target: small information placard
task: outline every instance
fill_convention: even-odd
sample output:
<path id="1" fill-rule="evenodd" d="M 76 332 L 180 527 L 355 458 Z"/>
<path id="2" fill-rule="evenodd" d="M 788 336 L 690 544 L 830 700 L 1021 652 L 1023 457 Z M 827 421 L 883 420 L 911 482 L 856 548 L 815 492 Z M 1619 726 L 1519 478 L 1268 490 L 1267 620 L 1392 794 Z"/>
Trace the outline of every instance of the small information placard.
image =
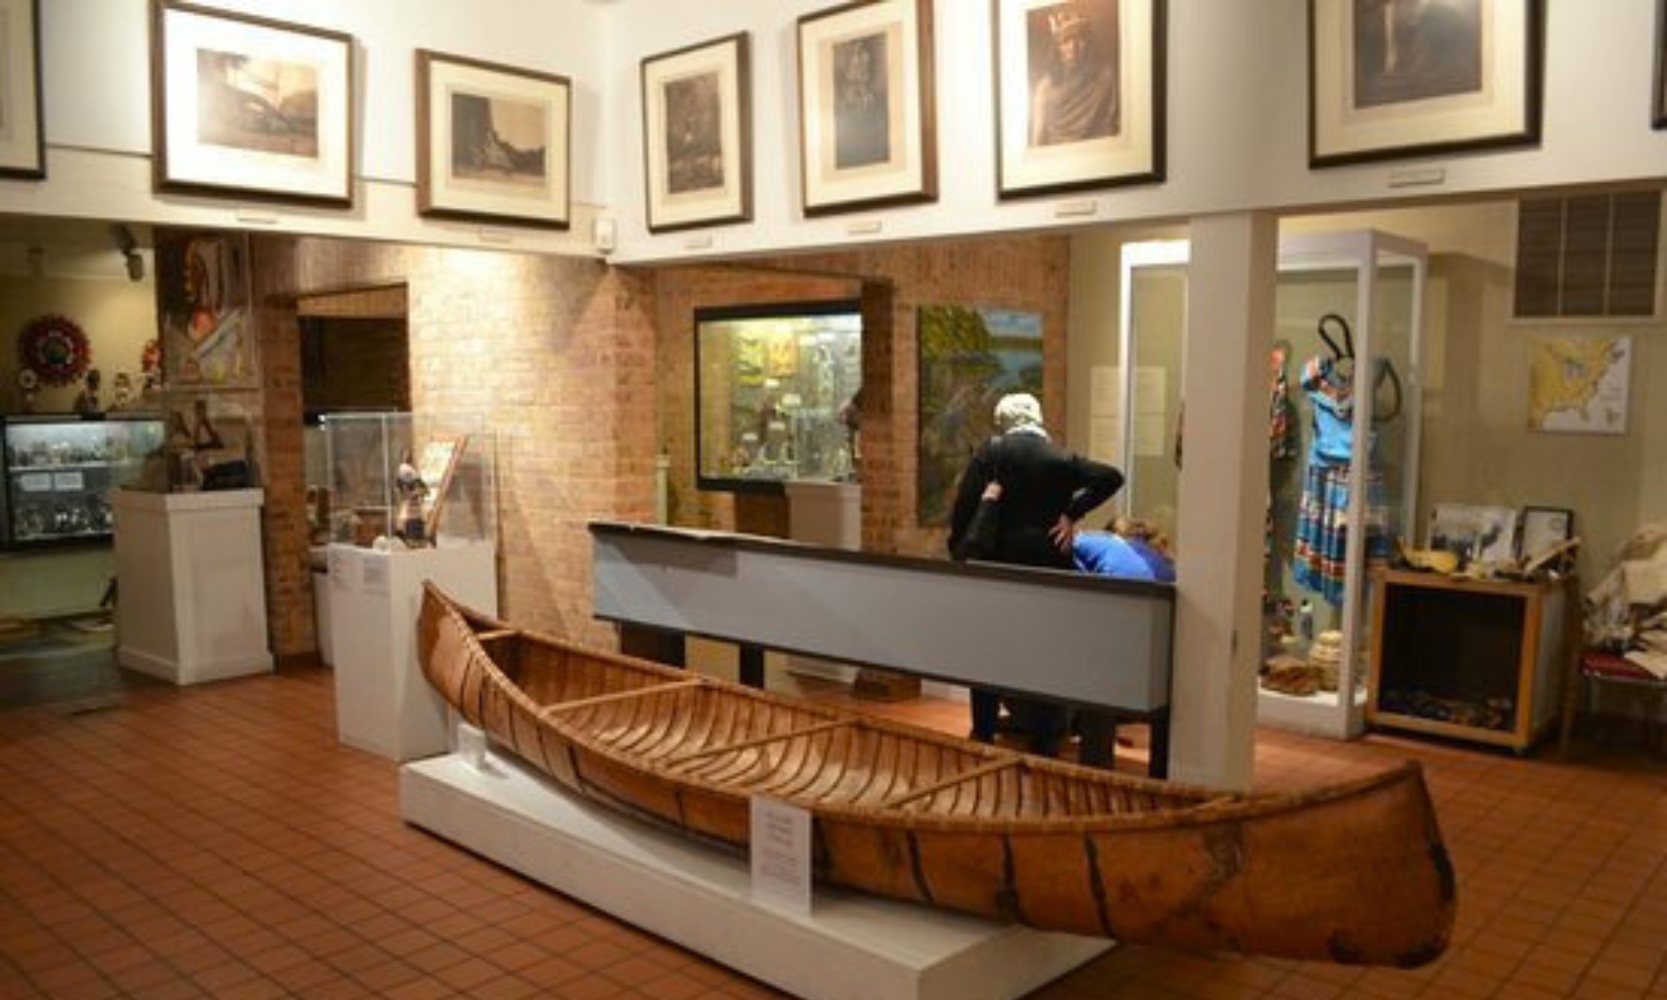
<path id="1" fill-rule="evenodd" d="M 80 471 L 71 471 L 69 472 L 56 472 L 52 474 L 53 490 L 59 492 L 81 492 L 85 487 L 84 473 Z"/>
<path id="2" fill-rule="evenodd" d="M 387 555 L 383 553 L 368 553 L 362 559 L 362 573 L 361 582 L 363 594 L 386 594 L 389 590 L 390 567 Z"/>
<path id="3" fill-rule="evenodd" d="M 811 816 L 808 811 L 777 799 L 756 795 L 750 798 L 750 833 L 751 889 L 754 900 L 802 916 L 811 914 Z"/>
<path id="4" fill-rule="evenodd" d="M 18 482 L 22 492 L 51 492 L 53 478 L 51 473 L 30 473 L 19 476 Z"/>
<path id="5" fill-rule="evenodd" d="M 456 747 L 458 755 L 471 767 L 478 771 L 485 770 L 487 740 L 483 730 L 460 720 L 456 723 Z"/>

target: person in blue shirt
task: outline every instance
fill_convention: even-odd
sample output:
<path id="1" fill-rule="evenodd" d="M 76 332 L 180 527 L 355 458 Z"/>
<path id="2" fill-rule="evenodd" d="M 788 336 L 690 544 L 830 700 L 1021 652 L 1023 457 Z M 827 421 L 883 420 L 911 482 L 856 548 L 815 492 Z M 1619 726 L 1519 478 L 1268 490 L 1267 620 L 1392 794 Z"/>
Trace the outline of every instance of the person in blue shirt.
<path id="1" fill-rule="evenodd" d="M 1163 549 L 1160 539 L 1140 522 L 1118 518 L 1104 531 L 1079 531 L 1074 539 L 1073 556 L 1075 567 L 1080 571 L 1113 577 L 1169 583 L 1175 582 L 1175 571 L 1173 562 Z"/>

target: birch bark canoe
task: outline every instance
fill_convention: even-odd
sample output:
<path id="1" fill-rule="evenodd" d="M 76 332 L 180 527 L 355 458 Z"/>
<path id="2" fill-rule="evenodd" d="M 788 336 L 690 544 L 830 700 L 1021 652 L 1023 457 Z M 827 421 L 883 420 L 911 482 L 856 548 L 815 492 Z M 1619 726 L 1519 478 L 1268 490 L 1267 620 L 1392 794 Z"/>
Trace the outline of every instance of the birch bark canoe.
<path id="1" fill-rule="evenodd" d="M 749 798 L 756 793 L 786 800 L 813 813 L 813 863 L 818 879 L 880 895 L 1055 930 L 1151 945 L 1358 964 L 1418 967 L 1440 955 L 1451 938 L 1456 880 L 1416 762 L 1368 778 L 1297 794 L 1223 795 L 1201 788 L 1094 770 L 765 692 L 536 634 L 462 607 L 426 584 L 419 626 L 420 661 L 429 680 L 462 717 L 571 792 L 706 841 L 745 851 L 749 834 Z"/>

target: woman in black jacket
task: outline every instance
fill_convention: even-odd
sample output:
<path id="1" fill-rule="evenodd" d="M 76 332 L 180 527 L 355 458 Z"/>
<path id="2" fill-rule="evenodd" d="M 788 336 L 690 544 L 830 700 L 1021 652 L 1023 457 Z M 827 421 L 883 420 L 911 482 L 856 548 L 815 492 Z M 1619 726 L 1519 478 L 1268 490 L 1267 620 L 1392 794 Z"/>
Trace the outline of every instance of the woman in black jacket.
<path id="1" fill-rule="evenodd" d="M 1002 397 L 995 408 L 997 435 L 978 448 L 960 482 L 952 515 L 949 548 L 952 556 L 1068 570 L 1073 569 L 1072 546 L 1077 522 L 1112 496 L 1123 483 L 1123 475 L 1113 467 L 1078 456 L 1052 444 L 1043 426 L 1040 404 L 1033 395 L 1020 393 Z M 1054 756 L 1064 735 L 1065 709 L 1051 704 L 1027 702 L 1014 704 L 1030 724 L 1033 751 Z M 994 737 L 1000 702 L 995 692 L 975 687 L 972 692 L 973 738 L 988 743 Z M 991 483 L 1000 484 L 1000 506 L 986 540 L 969 536 L 969 530 Z M 990 510 L 981 521 L 988 523 Z"/>

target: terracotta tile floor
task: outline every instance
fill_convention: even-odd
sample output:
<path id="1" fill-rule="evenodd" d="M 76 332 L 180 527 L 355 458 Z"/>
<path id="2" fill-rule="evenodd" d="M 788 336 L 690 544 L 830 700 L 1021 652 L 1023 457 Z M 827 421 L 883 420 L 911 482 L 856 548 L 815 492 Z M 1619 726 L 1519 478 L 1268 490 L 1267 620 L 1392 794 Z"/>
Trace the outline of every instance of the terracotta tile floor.
<path id="1" fill-rule="evenodd" d="M 131 688 L 122 707 L 79 715 L 27 707 L 0 712 L 0 998 L 101 998 L 234 1000 L 471 997 L 486 1000 L 619 997 L 752 1000 L 777 993 L 511 874 L 399 822 L 394 764 L 337 744 L 330 673 L 316 668 L 183 690 L 148 683 Z M 1424 761 L 1461 882 L 1456 946 L 1432 968 L 1407 973 L 1120 948 L 1035 995 L 1055 1000 L 1094 998 L 1445 998 L 1667 1000 L 1667 770 L 1643 758 L 1579 756 L 1569 763 L 1377 737 L 1346 745 L 1263 731 L 1256 750 L 1261 784 L 1285 787 L 1328 781 L 1413 757 Z M 886 709 L 955 730 L 965 723 L 959 706 L 918 705 Z"/>

